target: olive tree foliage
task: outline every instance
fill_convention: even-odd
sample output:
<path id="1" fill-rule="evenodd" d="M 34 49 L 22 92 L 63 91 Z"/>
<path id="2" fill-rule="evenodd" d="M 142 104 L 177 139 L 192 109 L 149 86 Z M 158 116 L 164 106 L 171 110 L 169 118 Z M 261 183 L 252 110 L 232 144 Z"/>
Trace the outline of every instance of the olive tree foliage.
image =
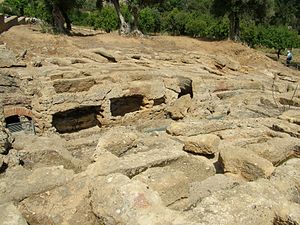
<path id="1" fill-rule="evenodd" d="M 51 23 L 56 32 L 63 33 L 67 33 L 72 29 L 71 22 L 70 17 L 69 19 L 69 14 L 72 9 L 77 7 L 81 7 L 85 0 L 43 0 L 46 8 L 48 12 L 51 16 Z"/>
<path id="2" fill-rule="evenodd" d="M 273 8 L 274 10 L 274 0 L 213 0 L 211 11 L 213 14 L 219 17 L 228 16 L 229 22 L 229 38 L 236 41 L 240 39 L 240 22 L 242 18 L 246 15 L 261 21 L 272 16 L 274 13 Z"/>
<path id="3" fill-rule="evenodd" d="M 283 25 L 292 27 L 293 29 L 297 29 L 299 33 L 300 31 L 300 7 L 299 0 L 275 0 L 275 13 L 271 21 L 272 25 Z"/>
<path id="4" fill-rule="evenodd" d="M 125 4 L 127 5 L 132 17 L 132 27 L 130 23 L 126 21 L 124 16 L 121 12 L 121 9 L 119 0 L 106 0 L 111 2 L 114 6 L 116 13 L 118 17 L 120 26 L 119 31 L 122 34 L 127 34 L 131 32 L 131 31 L 135 31 L 138 30 L 138 21 L 140 10 L 145 7 L 151 5 L 162 2 L 164 0 L 125 0 Z M 100 2 L 102 0 L 97 0 L 97 5 L 101 5 Z"/>

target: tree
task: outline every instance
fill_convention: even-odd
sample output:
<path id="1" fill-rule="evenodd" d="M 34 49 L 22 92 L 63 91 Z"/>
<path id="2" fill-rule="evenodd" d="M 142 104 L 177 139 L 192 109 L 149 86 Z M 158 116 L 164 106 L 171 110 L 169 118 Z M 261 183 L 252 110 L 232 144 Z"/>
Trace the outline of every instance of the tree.
<path id="1" fill-rule="evenodd" d="M 300 24 L 299 26 L 300 18 L 300 7 L 299 0 L 275 0 L 275 13 L 271 21 L 272 25 L 284 25 L 293 27 L 294 29 L 298 29 L 299 32 L 300 30 Z"/>
<path id="2" fill-rule="evenodd" d="M 4 13 L 12 15 L 24 16 L 25 7 L 29 4 L 28 0 L 5 0 L 2 5 L 2 9 Z"/>
<path id="3" fill-rule="evenodd" d="M 273 11 L 274 0 L 213 0 L 212 9 L 212 13 L 217 16 L 222 17 L 227 15 L 229 19 L 229 38 L 236 41 L 240 39 L 240 22 L 241 18 L 245 15 L 249 15 L 254 16 L 258 19 L 261 20 L 272 15 Z"/>
<path id="4" fill-rule="evenodd" d="M 69 19 L 69 15 L 68 15 L 70 11 L 71 10 L 76 7 L 80 7 L 84 2 L 86 0 L 44 0 L 44 3 L 48 11 L 52 18 L 51 22 L 55 31 L 59 32 L 60 33 L 67 33 L 72 29 L 71 24 L 71 20 Z M 65 26 L 66 23 L 66 28 Z"/>
<path id="5" fill-rule="evenodd" d="M 261 44 L 267 47 L 276 49 L 278 59 L 279 59 L 281 51 L 287 48 L 293 48 L 300 47 L 300 39 L 297 33 L 297 32 L 290 30 L 286 27 L 282 26 L 278 27 L 276 26 L 272 26 L 263 30 L 263 32 Z"/>

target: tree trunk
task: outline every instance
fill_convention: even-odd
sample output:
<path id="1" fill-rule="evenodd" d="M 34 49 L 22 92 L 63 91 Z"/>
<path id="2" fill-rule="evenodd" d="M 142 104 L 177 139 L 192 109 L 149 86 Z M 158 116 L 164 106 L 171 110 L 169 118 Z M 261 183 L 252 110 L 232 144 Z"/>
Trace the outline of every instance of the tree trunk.
<path id="1" fill-rule="evenodd" d="M 68 16 L 67 12 L 66 12 L 62 10 L 61 11 L 63 16 L 66 23 L 66 27 L 68 31 L 71 31 L 72 29 L 71 21 Z"/>
<path id="2" fill-rule="evenodd" d="M 280 58 L 281 49 L 278 49 L 277 52 L 277 62 Z"/>
<path id="3" fill-rule="evenodd" d="M 54 28 L 57 32 L 62 33 L 66 33 L 66 30 L 64 26 L 65 20 L 62 14 L 62 13 L 57 5 L 54 5 L 52 11 L 53 20 L 54 24 L 53 23 L 54 27 Z"/>
<path id="4" fill-rule="evenodd" d="M 230 26 L 229 35 L 230 40 L 237 41 L 241 40 L 240 39 L 240 22 L 239 17 L 237 12 L 231 12 L 229 15 Z"/>
<path id="5" fill-rule="evenodd" d="M 120 26 L 120 33 L 122 34 L 126 34 L 130 33 L 130 27 L 128 23 L 127 24 L 123 16 L 120 11 L 120 9 L 119 0 L 112 0 L 113 3 L 118 17 L 119 18 Z"/>
<path id="6" fill-rule="evenodd" d="M 133 18 L 133 30 L 138 30 L 138 8 L 137 6 L 133 6 L 130 11 L 131 11 Z"/>
<path id="7" fill-rule="evenodd" d="M 97 0 L 96 3 L 96 8 L 98 9 L 102 9 L 103 7 L 103 0 Z"/>

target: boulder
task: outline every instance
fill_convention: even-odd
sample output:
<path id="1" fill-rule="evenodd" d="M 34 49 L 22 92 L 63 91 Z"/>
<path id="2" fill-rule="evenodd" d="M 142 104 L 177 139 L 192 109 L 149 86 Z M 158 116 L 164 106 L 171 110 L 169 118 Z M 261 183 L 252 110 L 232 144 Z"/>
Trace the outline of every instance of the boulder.
<path id="1" fill-rule="evenodd" d="M 20 158 L 24 164 L 24 167 L 30 169 L 34 169 L 39 167 L 62 166 L 66 169 L 71 169 L 75 171 L 80 171 L 83 164 L 79 159 L 74 158 L 71 154 L 66 148 L 67 143 L 61 138 L 57 135 L 49 135 L 46 137 L 42 137 L 35 135 L 28 135 L 20 133 L 21 134 L 14 135 L 15 140 L 12 146 L 17 151 Z"/>
<path id="2" fill-rule="evenodd" d="M 135 146 L 138 138 L 139 137 L 136 131 L 134 131 L 124 127 L 116 127 L 110 129 L 100 137 L 96 150 L 93 157 L 95 161 L 96 159 L 97 161 L 97 157 L 106 151 L 110 152 L 119 157 Z"/>
<path id="3" fill-rule="evenodd" d="M 274 166 L 278 165 L 283 162 L 292 157 L 300 156 L 300 140 L 297 138 L 288 137 L 286 138 L 273 138 L 269 140 L 266 142 L 247 145 L 245 147 L 246 149 L 251 150 L 257 154 L 258 155 L 268 160 L 273 163 Z"/>
<path id="4" fill-rule="evenodd" d="M 119 158 L 111 153 L 108 152 L 100 155 L 95 163 L 89 165 L 84 173 L 89 176 L 93 177 L 98 176 L 102 176 L 114 173 L 121 173 L 126 175 L 132 177 L 142 172 L 151 167 L 161 166 L 175 162 L 179 159 L 184 158 L 187 154 L 179 149 L 172 149 L 172 145 L 168 148 L 160 149 L 154 149 L 146 152 L 142 152 L 135 154 L 127 155 L 121 158 Z"/>
<path id="5" fill-rule="evenodd" d="M 189 137 L 186 140 L 183 147 L 184 151 L 185 151 L 197 154 L 208 155 L 212 155 L 218 152 L 218 147 L 220 142 L 220 138 L 216 135 L 212 134 L 208 134 L 204 135 L 200 135 Z"/>
<path id="6" fill-rule="evenodd" d="M 74 172 L 70 170 L 65 170 L 62 166 L 54 167 L 49 167 L 39 168 L 32 171 L 29 171 L 19 166 L 11 168 L 7 171 L 5 175 L 0 181 L 0 204 L 10 201 L 19 201 L 24 199 L 32 195 L 37 194 L 61 185 L 69 181 L 73 178 Z"/>
<path id="7" fill-rule="evenodd" d="M 189 213 L 190 217 L 190 220 L 195 221 L 202 225 L 233 225 L 237 224 L 250 225 L 258 225 L 262 224 L 267 225 L 274 225 L 274 220 L 279 212 L 288 205 L 288 201 L 283 196 L 268 180 L 261 179 L 254 182 L 250 182 L 240 185 L 228 190 L 218 191 L 203 199 L 201 203 Z"/>
<path id="8" fill-rule="evenodd" d="M 189 193 L 187 208 L 185 209 L 190 209 L 197 206 L 203 199 L 209 196 L 218 191 L 225 190 L 229 190 L 240 184 L 240 181 L 229 176 L 228 176 L 221 174 L 216 174 L 204 180 L 191 183 L 189 189 Z"/>
<path id="9" fill-rule="evenodd" d="M 50 224 L 53 225 L 83 225 L 81 224 L 90 225 L 94 225 L 98 224 L 96 216 L 92 212 L 90 204 L 90 199 L 91 180 L 87 177 L 78 177 L 68 183 L 64 185 L 36 195 L 31 196 L 22 201 L 19 205 L 20 210 L 28 222 L 32 225 Z"/>
<path id="10" fill-rule="evenodd" d="M 182 96 L 176 100 L 168 107 L 167 106 L 166 112 L 172 119 L 177 120 L 182 119 L 187 115 L 192 103 L 192 99 L 191 99 L 190 95 L 184 95 Z"/>
<path id="11" fill-rule="evenodd" d="M 23 217 L 22 215 L 16 207 L 11 203 L 6 203 L 1 205 L 0 206 L 0 225 L 28 225 L 26 221 Z"/>
<path id="12" fill-rule="evenodd" d="M 188 187 L 189 181 L 186 175 L 183 171 L 177 170 L 168 166 L 163 167 L 158 167 L 150 168 L 144 172 L 134 177 L 133 179 L 141 182 L 149 186 L 152 190 L 157 191 L 162 200 L 164 205 L 168 207 L 178 201 L 182 199 L 187 198 L 188 194 Z"/>
<path id="13" fill-rule="evenodd" d="M 224 172 L 228 172 L 241 175 L 244 178 L 249 181 L 255 180 L 259 178 L 266 178 L 270 176 L 273 172 L 274 168 L 271 162 L 259 156 L 250 150 L 232 146 L 225 146 L 220 152 L 219 161 L 223 167 Z"/>
<path id="14" fill-rule="evenodd" d="M 177 161 L 171 163 L 167 166 L 163 167 L 157 167 L 151 168 L 134 177 L 133 180 L 138 180 L 148 185 L 152 189 L 158 192 L 163 201 L 165 206 L 169 207 L 169 208 L 178 210 L 186 207 L 186 201 L 188 197 L 192 193 L 189 193 L 189 186 L 194 182 L 199 182 L 206 179 L 206 178 L 215 174 L 215 169 L 213 165 L 210 161 L 203 157 L 186 156 L 182 158 Z"/>
<path id="15" fill-rule="evenodd" d="M 134 182 L 124 175 L 118 174 L 113 174 L 105 177 L 99 177 L 94 181 L 94 185 L 92 190 L 91 199 L 92 210 L 97 216 L 103 224 L 111 225 L 122 224 L 149 225 L 153 225 L 164 224 L 168 225 L 175 224 L 184 224 L 184 219 L 180 213 L 167 209 L 163 204 L 157 192 L 154 191 L 145 184 L 139 181 L 134 180 Z"/>
<path id="16" fill-rule="evenodd" d="M 300 159 L 298 158 L 294 158 L 296 159 L 291 159 L 286 162 L 282 165 L 276 168 L 270 178 L 270 182 L 282 193 L 283 193 L 288 200 L 299 204 L 300 202 L 300 193 L 299 189 L 300 185 L 300 173 L 299 169 L 300 163 Z"/>

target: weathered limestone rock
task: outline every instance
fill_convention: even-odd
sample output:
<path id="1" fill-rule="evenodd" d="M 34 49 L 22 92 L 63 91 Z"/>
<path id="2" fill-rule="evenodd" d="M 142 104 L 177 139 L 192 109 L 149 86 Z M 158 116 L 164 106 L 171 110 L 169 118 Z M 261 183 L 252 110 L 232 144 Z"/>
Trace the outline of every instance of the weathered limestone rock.
<path id="1" fill-rule="evenodd" d="M 70 79 L 62 80 L 56 80 L 54 81 L 53 86 L 57 94 L 58 93 L 71 92 L 71 93 L 87 91 L 95 84 L 95 80 L 93 78 L 89 78 L 89 77 L 87 78 Z"/>
<path id="2" fill-rule="evenodd" d="M 0 48 L 0 68 L 7 68 L 17 64 L 17 61 L 15 56 L 13 52 L 7 49 L 6 46 L 1 45 Z"/>
<path id="3" fill-rule="evenodd" d="M 23 167 L 15 167 L 7 171 L 4 178 L 0 179 L 0 204 L 10 201 L 19 201 L 34 194 L 37 194 L 61 185 L 68 181 L 72 179 L 74 172 L 69 170 L 66 170 L 61 166 L 57 167 L 51 167 L 39 168 L 32 171 L 32 172 L 22 168 Z"/>
<path id="4" fill-rule="evenodd" d="M 95 163 L 88 166 L 86 171 L 82 173 L 92 177 L 99 176 L 104 176 L 113 173 L 121 173 L 126 175 L 132 177 L 144 171 L 149 168 L 157 166 L 161 166 L 169 164 L 182 158 L 186 156 L 187 154 L 181 150 L 177 149 L 170 148 L 158 149 L 154 149 L 146 152 L 142 152 L 135 154 L 133 154 L 119 158 L 111 153 L 108 152 L 100 155 Z"/>
<path id="5" fill-rule="evenodd" d="M 116 127 L 111 129 L 102 135 L 99 140 L 96 150 L 93 157 L 96 162 L 98 155 L 101 155 L 102 152 L 108 151 L 119 157 L 120 156 L 122 155 L 127 151 L 135 146 L 138 138 L 138 134 L 134 131 L 124 127 Z"/>
<path id="6" fill-rule="evenodd" d="M 268 160 L 274 164 L 275 166 L 279 164 L 289 158 L 293 157 L 300 156 L 300 140 L 297 138 L 287 137 L 289 138 L 272 138 L 272 139 L 262 143 L 253 144 L 245 146 L 245 148 L 251 150 L 257 154 L 258 155 Z"/>
<path id="7" fill-rule="evenodd" d="M 271 127 L 270 128 L 278 132 L 280 132 L 288 134 L 293 137 L 295 137 L 300 138 L 300 126 L 299 126 L 296 124 L 290 123 L 286 121 L 281 121 L 279 122 L 273 123 Z"/>
<path id="8" fill-rule="evenodd" d="M 8 153 L 9 154 L 3 155 L 2 154 L 3 163 L 5 163 L 6 167 L 11 167 L 9 168 L 16 166 L 17 166 L 21 164 L 21 157 L 18 151 L 14 150 L 15 149 L 10 149 Z"/>
<path id="9" fill-rule="evenodd" d="M 259 178 L 266 178 L 270 176 L 273 172 L 274 168 L 271 162 L 265 159 L 260 157 L 250 150 L 244 149 L 238 147 L 230 146 L 225 146 L 220 152 L 219 161 L 223 167 L 224 172 L 228 172 L 240 175 L 250 182 Z"/>
<path id="10" fill-rule="evenodd" d="M 187 156 L 171 163 L 167 166 L 163 167 L 157 167 L 151 168 L 134 177 L 133 180 L 138 180 L 148 185 L 152 189 L 158 192 L 164 204 L 170 208 L 175 209 L 181 209 L 185 207 L 187 197 L 190 195 L 189 190 L 189 186 L 192 182 L 199 181 L 206 179 L 206 178 L 215 174 L 215 169 L 212 163 L 204 157 Z"/>
<path id="11" fill-rule="evenodd" d="M 290 203 L 290 202 L 288 203 L 282 207 L 282 209 L 278 212 L 274 221 L 273 225 L 291 224 L 295 224 L 298 225 L 300 221 L 300 205 L 295 203 Z"/>
<path id="12" fill-rule="evenodd" d="M 133 179 L 144 183 L 152 189 L 152 190 L 157 191 L 163 202 L 165 206 L 169 206 L 179 200 L 188 197 L 188 183 L 189 185 L 188 179 L 186 175 L 183 171 L 173 169 L 169 165 L 161 168 L 157 167 L 151 168 L 140 174 L 134 177 Z"/>
<path id="13" fill-rule="evenodd" d="M 0 206 L 0 225 L 28 225 L 26 221 L 16 207 L 11 203 L 6 203 L 1 205 Z"/>
<path id="14" fill-rule="evenodd" d="M 291 159 L 282 165 L 276 168 L 270 178 L 270 182 L 282 193 L 284 194 L 287 199 L 291 201 L 299 204 L 300 202 L 300 195 L 299 191 L 300 181 L 300 173 L 299 169 L 300 163 L 300 159 L 298 158 L 294 158 L 296 159 Z"/>
<path id="15" fill-rule="evenodd" d="M 201 134 L 207 134 L 218 131 L 223 130 L 229 129 L 233 129 L 235 126 L 233 122 L 225 121 L 217 121 L 199 120 L 201 121 L 193 122 L 189 122 L 183 123 L 185 122 L 175 122 L 170 125 L 167 129 L 167 133 L 168 133 L 174 136 L 193 136 Z"/>
<path id="16" fill-rule="evenodd" d="M 47 137 L 41 137 L 34 135 L 19 134 L 15 136 L 15 140 L 12 146 L 17 151 L 20 158 L 23 162 L 25 168 L 33 169 L 35 168 L 48 166 L 59 166 L 63 165 L 65 169 L 72 169 L 77 172 L 81 170 L 83 163 L 81 160 L 74 158 L 69 151 L 65 150 L 66 142 L 57 135 L 51 135 Z"/>
<path id="17" fill-rule="evenodd" d="M 206 198 L 194 209 L 190 215 L 190 219 L 204 225 L 236 225 L 234 224 L 252 225 L 256 224 L 273 225 L 278 212 L 288 205 L 287 201 L 279 191 L 267 180 L 263 179 L 243 184 L 229 190 L 215 192 L 210 196 Z"/>
<path id="18" fill-rule="evenodd" d="M 34 195 L 24 200 L 20 203 L 19 208 L 22 213 L 28 222 L 32 225 L 50 224 L 55 225 L 83 225 L 81 224 L 90 225 L 94 225 L 98 224 L 96 216 L 93 213 L 91 209 L 89 196 L 90 198 L 91 181 L 86 177 L 84 178 L 76 178 L 70 182 L 62 186 L 45 192 L 40 194 Z"/>
<path id="19" fill-rule="evenodd" d="M 171 105 L 166 109 L 166 112 L 172 119 L 177 120 L 182 119 L 187 115 L 192 103 L 192 99 L 191 99 L 190 95 L 184 95 L 178 99 Z"/>
<path id="20" fill-rule="evenodd" d="M 132 181 L 126 176 L 119 174 L 113 174 L 105 177 L 100 177 L 95 180 L 91 198 L 91 203 L 94 214 L 95 213 L 102 223 L 109 225 L 123 224 L 152 225 L 164 224 L 168 225 L 175 224 L 184 224 L 184 218 L 177 212 L 172 211 L 163 206 L 163 204 L 158 194 L 150 189 L 147 185 L 137 181 Z"/>
<path id="21" fill-rule="evenodd" d="M 195 154 L 211 155 L 216 153 L 217 151 L 218 153 L 218 147 L 220 142 L 220 138 L 216 135 L 212 134 L 207 134 L 205 135 L 200 135 L 189 137 L 186 140 L 183 149 L 188 152 L 197 153 Z"/>
<path id="22" fill-rule="evenodd" d="M 13 140 L 10 133 L 7 129 L 4 128 L 5 126 L 4 110 L 2 105 L 1 98 L 0 101 L 0 135 L 0 154 L 6 153 L 9 149 Z"/>
<path id="23" fill-rule="evenodd" d="M 219 56 L 215 57 L 215 66 L 220 69 L 227 68 L 231 70 L 236 71 L 240 69 L 241 67 L 240 63 L 239 62 L 225 56 L 219 57 L 221 56 L 217 57 Z"/>
<path id="24" fill-rule="evenodd" d="M 279 102 L 283 105 L 289 106 L 289 107 L 291 106 L 300 107 L 300 99 L 299 97 L 295 97 L 295 95 L 293 99 L 291 96 L 282 96 L 279 98 Z"/>
<path id="25" fill-rule="evenodd" d="M 3 130 L 0 126 L 0 154 L 6 153 L 9 148 L 10 148 L 11 144 L 11 137 L 8 132 L 4 129 Z"/>
<path id="26" fill-rule="evenodd" d="M 300 125 L 300 111 L 298 110 L 287 110 L 289 111 L 285 111 L 281 116 L 278 117 L 281 119 L 286 120 L 292 123 L 294 123 Z"/>
<path id="27" fill-rule="evenodd" d="M 195 207 L 205 198 L 209 196 L 218 191 L 225 190 L 229 190 L 240 184 L 240 181 L 233 178 L 232 177 L 221 174 L 215 174 L 214 176 L 208 177 L 206 180 L 194 182 L 190 184 L 190 191 L 189 189 L 190 194 L 188 198 L 188 203 L 186 207 L 189 208 Z"/>

